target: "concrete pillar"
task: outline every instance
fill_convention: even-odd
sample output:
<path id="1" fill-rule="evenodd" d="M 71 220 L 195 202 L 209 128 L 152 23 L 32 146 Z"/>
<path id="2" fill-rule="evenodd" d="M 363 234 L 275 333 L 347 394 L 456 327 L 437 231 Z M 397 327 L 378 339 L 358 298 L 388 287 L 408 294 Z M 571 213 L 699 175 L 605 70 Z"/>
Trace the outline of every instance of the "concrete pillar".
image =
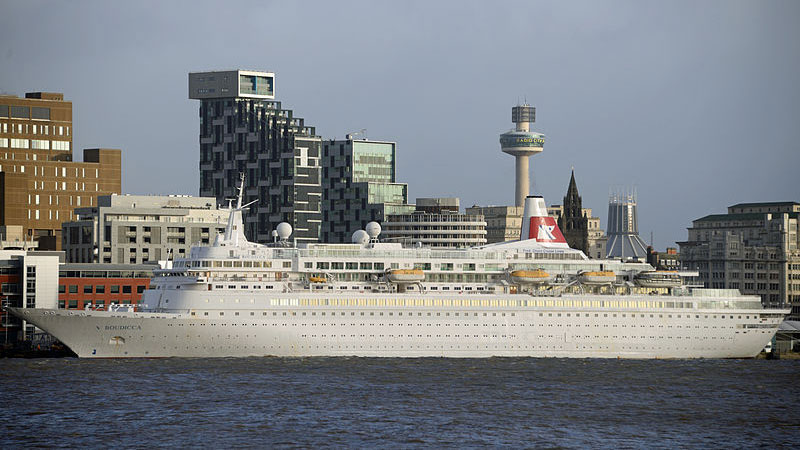
<path id="1" fill-rule="evenodd" d="M 515 155 L 516 161 L 516 206 L 520 207 L 524 206 L 524 202 L 530 191 L 529 168 L 529 155 Z"/>

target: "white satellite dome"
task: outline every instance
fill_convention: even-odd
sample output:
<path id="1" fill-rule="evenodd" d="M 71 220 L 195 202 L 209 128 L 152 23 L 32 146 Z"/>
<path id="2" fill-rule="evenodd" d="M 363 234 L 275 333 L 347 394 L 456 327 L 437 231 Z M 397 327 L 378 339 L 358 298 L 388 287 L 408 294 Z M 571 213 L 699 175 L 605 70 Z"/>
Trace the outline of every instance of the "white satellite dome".
<path id="1" fill-rule="evenodd" d="M 378 237 L 378 236 L 381 232 L 381 227 L 379 223 L 373 221 L 368 223 L 365 228 L 366 232 L 371 239 L 374 239 Z"/>
<path id="2" fill-rule="evenodd" d="M 353 233 L 352 238 L 352 243 L 354 243 L 364 245 L 368 243 L 370 238 L 369 234 L 366 231 L 362 230 L 358 230 Z"/>
<path id="3" fill-rule="evenodd" d="M 292 229 L 291 225 L 285 222 L 281 222 L 276 228 L 277 233 L 281 240 L 285 240 L 289 238 L 289 237 L 292 233 Z"/>

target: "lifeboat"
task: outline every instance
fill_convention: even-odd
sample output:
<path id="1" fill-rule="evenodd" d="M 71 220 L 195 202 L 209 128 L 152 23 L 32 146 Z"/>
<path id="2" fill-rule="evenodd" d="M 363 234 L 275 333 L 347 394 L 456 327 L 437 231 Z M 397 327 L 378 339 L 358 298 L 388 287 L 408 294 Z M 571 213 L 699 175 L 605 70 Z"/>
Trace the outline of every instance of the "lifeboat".
<path id="1" fill-rule="evenodd" d="M 638 286 L 645 287 L 650 287 L 654 288 L 659 287 L 676 287 L 681 286 L 681 279 L 677 272 L 673 271 L 648 271 L 644 272 L 641 272 L 635 275 L 634 281 Z"/>
<path id="2" fill-rule="evenodd" d="M 612 271 L 588 271 L 584 272 L 581 272 L 578 276 L 580 282 L 584 284 L 591 285 L 598 285 L 609 284 L 613 283 L 616 279 L 616 274 Z"/>
<path id="3" fill-rule="evenodd" d="M 412 283 L 419 282 L 424 280 L 425 276 L 423 271 L 419 269 L 391 269 L 387 274 L 389 281 L 396 283 Z"/>
<path id="4" fill-rule="evenodd" d="M 515 270 L 510 273 L 512 282 L 522 284 L 545 284 L 549 283 L 553 280 L 553 276 L 541 269 L 531 270 Z"/>
<path id="5" fill-rule="evenodd" d="M 327 281 L 328 280 L 324 277 L 311 276 L 310 278 L 309 276 L 309 282 L 312 283 L 326 283 Z"/>

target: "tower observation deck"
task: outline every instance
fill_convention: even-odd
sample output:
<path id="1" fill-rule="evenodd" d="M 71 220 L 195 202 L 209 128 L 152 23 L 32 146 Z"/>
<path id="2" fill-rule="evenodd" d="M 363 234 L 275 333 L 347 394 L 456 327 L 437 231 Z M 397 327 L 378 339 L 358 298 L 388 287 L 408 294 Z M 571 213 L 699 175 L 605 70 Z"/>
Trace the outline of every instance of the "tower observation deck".
<path id="1" fill-rule="evenodd" d="M 528 104 L 512 107 L 512 121 L 515 125 L 515 129 L 504 133 L 500 135 L 500 144 L 502 152 L 515 156 L 516 162 L 516 206 L 523 206 L 525 199 L 530 193 L 530 174 L 529 157 L 543 151 L 545 135 L 530 131 L 530 124 L 535 122 L 535 108 Z"/>

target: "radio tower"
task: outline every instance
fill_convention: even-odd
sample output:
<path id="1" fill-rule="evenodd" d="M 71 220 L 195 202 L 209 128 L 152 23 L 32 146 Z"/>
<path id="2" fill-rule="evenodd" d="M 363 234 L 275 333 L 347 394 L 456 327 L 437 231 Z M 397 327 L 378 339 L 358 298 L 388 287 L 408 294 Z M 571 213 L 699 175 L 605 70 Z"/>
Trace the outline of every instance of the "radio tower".
<path id="1" fill-rule="evenodd" d="M 515 156 L 516 160 L 516 206 L 520 207 L 524 205 L 525 199 L 530 194 L 530 174 L 529 157 L 543 151 L 545 135 L 530 131 L 530 124 L 535 122 L 535 108 L 527 104 L 512 107 L 512 122 L 516 125 L 515 129 L 500 135 L 500 143 L 502 152 Z"/>

